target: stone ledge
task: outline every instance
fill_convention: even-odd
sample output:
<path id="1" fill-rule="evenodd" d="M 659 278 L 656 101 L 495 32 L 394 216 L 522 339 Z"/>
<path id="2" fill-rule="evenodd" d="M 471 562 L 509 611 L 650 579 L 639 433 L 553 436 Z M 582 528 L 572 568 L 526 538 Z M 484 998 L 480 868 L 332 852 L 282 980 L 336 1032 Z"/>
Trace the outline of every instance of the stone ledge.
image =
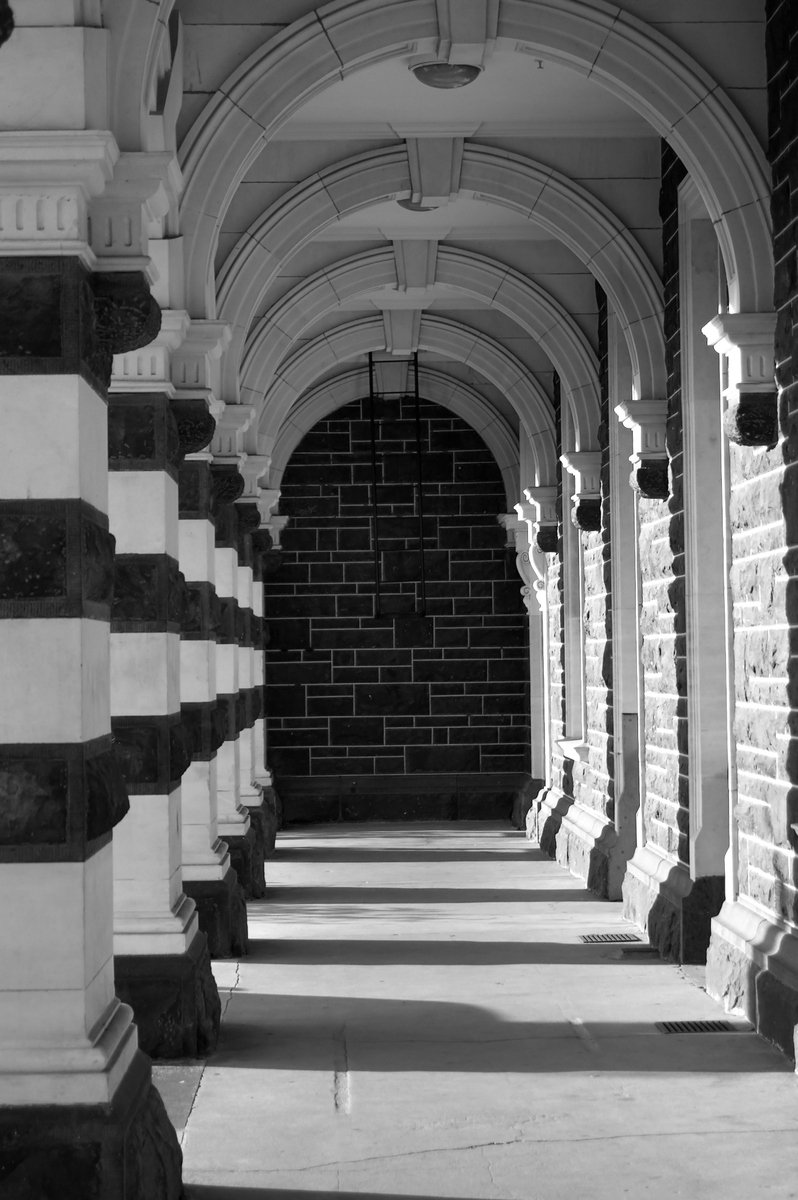
<path id="1" fill-rule="evenodd" d="M 248 949 L 248 932 L 246 902 L 237 872 L 231 866 L 221 880 L 188 880 L 184 878 L 183 891 L 195 901 L 200 929 L 206 935 L 211 958 L 238 958 L 246 954 Z"/>
<path id="2" fill-rule="evenodd" d="M 0 1195 L 21 1200 L 126 1200 L 183 1200 L 182 1156 L 177 1137 L 156 1089 L 151 1085 L 149 1060 L 139 1052 L 110 1105 L 82 1105 L 14 1107 L 0 1109 Z"/>
<path id="3" fill-rule="evenodd" d="M 620 845 L 614 823 L 603 813 L 589 809 L 575 800 L 562 815 L 560 827 L 555 839 L 555 860 L 585 882 L 587 887 L 600 897 L 612 901 L 621 899 L 621 885 L 628 862 Z"/>
<path id="4" fill-rule="evenodd" d="M 198 931 L 185 955 L 116 955 L 114 961 L 116 992 L 133 1009 L 141 1048 L 153 1058 L 172 1058 L 205 1056 L 215 1048 L 218 1038 L 221 1008 L 217 987 L 212 974 L 207 940 L 203 932 Z"/>
<path id="5" fill-rule="evenodd" d="M 798 933 L 789 929 L 774 917 L 768 917 L 749 908 L 743 901 L 727 901 L 711 923 L 711 938 L 707 955 L 707 992 L 730 1012 L 743 1013 L 760 1034 L 791 1059 L 795 1059 L 795 1038 L 798 1025 Z"/>

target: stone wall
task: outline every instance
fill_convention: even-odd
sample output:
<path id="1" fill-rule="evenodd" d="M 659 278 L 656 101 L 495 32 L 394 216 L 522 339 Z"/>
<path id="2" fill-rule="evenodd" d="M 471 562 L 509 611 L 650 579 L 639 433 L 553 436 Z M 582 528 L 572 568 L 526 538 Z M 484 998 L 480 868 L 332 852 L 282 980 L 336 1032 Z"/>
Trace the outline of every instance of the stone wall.
<path id="1" fill-rule="evenodd" d="M 283 478 L 281 511 L 292 518 L 283 538 L 282 564 L 266 583 L 265 600 L 269 637 L 266 698 L 270 759 L 289 818 L 509 815 L 515 790 L 529 777 L 529 719 L 527 623 L 513 549 L 509 550 L 496 516 L 507 508 L 500 470 L 482 441 L 463 421 L 435 404 L 421 404 L 426 615 L 421 615 L 422 597 L 416 501 L 416 435 L 412 400 L 379 400 L 377 454 L 382 585 L 379 615 L 375 596 L 371 488 L 369 400 L 348 405 L 317 425 L 299 445 Z"/>

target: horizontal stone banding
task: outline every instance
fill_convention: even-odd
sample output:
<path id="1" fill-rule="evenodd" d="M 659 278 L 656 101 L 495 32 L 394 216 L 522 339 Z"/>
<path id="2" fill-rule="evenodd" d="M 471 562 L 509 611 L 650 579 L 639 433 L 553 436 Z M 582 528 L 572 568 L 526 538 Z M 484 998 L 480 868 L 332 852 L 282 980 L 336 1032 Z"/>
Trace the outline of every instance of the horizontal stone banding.
<path id="1" fill-rule="evenodd" d="M 162 394 L 132 395 L 117 393 L 109 397 L 108 438 L 108 461 L 110 471 L 162 471 L 177 482 L 181 455 L 177 425 L 167 396 Z"/>
<path id="2" fill-rule="evenodd" d="M 191 761 L 191 748 L 188 730 L 183 726 L 180 713 L 143 717 L 113 716 L 111 722 L 122 772 L 130 795 L 168 794 L 174 790 Z"/>
<path id="3" fill-rule="evenodd" d="M 181 626 L 181 638 L 185 640 L 216 641 L 221 619 L 221 606 L 213 584 L 206 581 L 198 581 L 185 583 L 185 598 Z"/>
<path id="4" fill-rule="evenodd" d="M 66 618 L 109 619 L 112 596 L 115 538 L 109 533 L 107 516 L 82 500 L 0 500 L 0 542 L 4 547 L 0 569 L 0 618 Z"/>
<path id="5" fill-rule="evenodd" d="M 223 596 L 218 598 L 220 611 L 216 639 L 219 644 L 233 645 L 239 643 L 240 611 L 236 598 Z"/>
<path id="6" fill-rule="evenodd" d="M 114 564 L 114 594 L 111 615 L 112 632 L 180 632 L 184 603 L 184 580 L 176 560 L 165 554 L 123 554 L 116 556 Z"/>
<path id="7" fill-rule="evenodd" d="M 178 480 L 179 490 L 179 515 L 181 519 L 204 520 L 213 521 L 212 507 L 213 495 L 213 486 L 209 463 L 202 461 L 184 461 L 180 467 Z"/>
<path id="8" fill-rule="evenodd" d="M 0 746 L 0 862 L 63 861 L 82 861 L 98 848 L 98 839 L 103 839 L 128 811 L 128 796 L 112 738 L 110 734 L 82 744 L 21 744 Z"/>
<path id="9" fill-rule="evenodd" d="M 210 761 L 226 738 L 227 724 L 227 706 L 219 706 L 216 700 L 206 702 L 189 703 L 181 705 L 181 718 L 190 741 L 192 761 Z"/>

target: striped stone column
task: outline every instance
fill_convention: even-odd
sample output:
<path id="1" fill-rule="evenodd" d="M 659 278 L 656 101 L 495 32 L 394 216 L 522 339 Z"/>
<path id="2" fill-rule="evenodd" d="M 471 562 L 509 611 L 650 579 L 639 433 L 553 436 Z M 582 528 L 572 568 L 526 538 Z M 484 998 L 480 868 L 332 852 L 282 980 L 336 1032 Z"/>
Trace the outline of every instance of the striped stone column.
<path id="1" fill-rule="evenodd" d="M 267 761 L 265 706 L 265 649 L 267 634 L 264 612 L 264 560 L 272 548 L 272 540 L 268 529 L 261 525 L 252 535 L 253 589 L 252 622 L 254 711 L 258 713 L 252 727 L 252 763 L 253 779 L 261 794 L 264 829 L 264 855 L 268 860 L 275 852 L 275 842 L 279 821 L 279 802 Z"/>
<path id="2" fill-rule="evenodd" d="M 180 519 L 179 524 L 180 566 L 186 580 L 187 596 L 181 638 L 181 688 L 183 717 L 193 730 L 192 760 L 182 781 L 183 888 L 196 901 L 201 928 L 206 932 L 212 957 L 237 957 L 247 951 L 247 922 L 245 898 L 227 846 L 219 835 L 217 781 L 217 751 L 226 738 L 227 703 L 217 704 L 216 642 L 220 619 L 220 608 L 215 585 L 215 532 L 213 506 L 212 455 L 197 448 L 211 440 L 214 424 L 204 399 L 179 397 L 175 404 L 181 438 L 186 447 L 193 446 L 181 466 L 179 484 Z"/>
<path id="3" fill-rule="evenodd" d="M 106 395 L 113 353 L 145 344 L 158 333 L 159 313 L 141 273 L 91 275 L 91 253 L 31 258 L 19 251 L 0 259 L 0 538 L 0 703 L 2 710 L 0 757 L 0 955 L 0 1177 L 10 1196 L 55 1195 L 67 1178 L 72 1192 L 123 1200 L 126 1176 L 142 1180 L 141 1195 L 178 1196 L 181 1154 L 162 1105 L 151 1086 L 149 1061 L 139 1052 L 130 1008 L 114 994 L 112 829 L 124 818 L 129 803 L 111 737 L 109 666 L 114 540 L 109 530 Z M 73 143 L 68 187 L 55 167 L 48 187 L 2 188 L 0 208 L 16 215 L 0 225 L 34 241 L 53 229 L 53 244 L 65 245 L 74 227 L 85 228 L 87 185 L 74 182 L 80 167 L 79 146 Z"/>
<path id="4" fill-rule="evenodd" d="M 261 782 L 256 778 L 257 752 L 255 726 L 261 715 L 262 689 L 256 680 L 255 643 L 256 618 L 254 612 L 254 561 L 252 537 L 261 524 L 259 507 L 245 495 L 236 505 L 239 525 L 238 552 L 239 605 L 238 617 L 240 719 L 240 801 L 249 811 L 251 824 L 255 832 L 256 869 L 253 873 L 252 898 L 261 898 L 265 893 L 264 861 L 269 833 L 268 811 L 264 806 Z M 248 457 L 246 467 L 253 466 L 253 472 L 263 469 Z"/>
<path id="5" fill-rule="evenodd" d="M 219 833 L 229 846 L 232 861 L 246 896 L 251 897 L 257 888 L 259 867 L 262 876 L 262 857 L 258 853 L 257 831 L 253 828 L 248 809 L 241 801 L 241 730 L 245 715 L 239 680 L 239 599 L 238 556 L 239 522 L 236 500 L 244 490 L 244 481 L 236 465 L 214 462 L 212 469 L 214 490 L 216 591 L 221 606 L 216 648 L 216 674 L 217 702 L 224 717 L 224 739 L 217 752 L 217 786 Z"/>
<path id="6" fill-rule="evenodd" d="M 220 1003 L 212 973 L 205 934 L 200 931 L 194 902 L 182 890 L 181 779 L 190 761 L 190 747 L 181 718 L 180 673 L 180 633 L 185 584 L 178 565 L 178 472 L 182 449 L 170 402 L 171 386 L 162 380 L 160 392 L 148 390 L 154 382 L 129 361 L 132 355 L 119 361 L 110 399 L 109 432 L 109 514 L 117 549 L 111 640 L 111 701 L 112 725 L 130 795 L 130 811 L 119 827 L 114 859 L 116 987 L 134 1010 L 142 1046 L 153 1057 L 197 1056 L 213 1050 L 218 1034 Z M 158 359 L 158 343 L 144 351 L 148 359 Z M 137 391 L 126 391 L 138 380 Z"/>

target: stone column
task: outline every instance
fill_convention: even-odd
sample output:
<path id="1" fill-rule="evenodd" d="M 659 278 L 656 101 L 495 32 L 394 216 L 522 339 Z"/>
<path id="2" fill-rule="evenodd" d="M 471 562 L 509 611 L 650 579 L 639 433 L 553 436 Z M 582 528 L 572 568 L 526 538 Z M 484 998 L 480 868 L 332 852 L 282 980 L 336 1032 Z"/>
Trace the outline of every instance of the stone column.
<path id="1" fill-rule="evenodd" d="M 211 473 L 212 455 L 196 449 L 197 439 L 207 444 L 212 436 L 214 423 L 203 399 L 176 401 L 177 424 L 193 449 L 184 461 L 180 473 L 180 566 L 185 576 L 188 599 L 181 634 L 181 688 L 183 720 L 192 728 L 192 760 L 183 779 L 182 816 L 183 872 L 185 891 L 196 901 L 201 928 L 206 932 L 212 957 L 237 957 L 247 952 L 247 921 L 245 899 L 226 844 L 219 836 L 216 755 L 225 738 L 226 707 L 217 705 L 216 676 L 216 641 L 220 617 L 215 585 L 215 532 L 212 508 L 213 488 Z"/>
<path id="2" fill-rule="evenodd" d="M 180 710 L 180 628 L 184 591 L 178 564 L 178 468 L 181 455 L 177 428 L 170 407 L 171 385 L 163 378 L 158 392 L 129 355 L 119 360 L 112 390 L 109 427 L 110 521 L 117 548 L 111 643 L 111 699 L 112 725 L 131 799 L 130 811 L 118 830 L 114 858 L 116 984 L 120 995 L 133 1007 L 143 1048 L 153 1057 L 198 1056 L 213 1050 L 218 1034 L 220 1002 L 211 970 L 205 934 L 200 931 L 194 903 L 182 889 L 180 816 L 182 775 L 191 758 Z M 149 363 L 157 359 L 162 347 L 156 342 L 144 352 Z"/>
<path id="3" fill-rule="evenodd" d="M 72 159 L 63 169 L 36 162 L 38 186 L 6 187 L 12 154 L 3 156 L 0 208 L 18 215 L 1 227 L 18 231 L 28 250 L 0 242 L 0 522 L 4 552 L 0 566 L 0 642 L 3 745 L 0 749 L 0 906 L 5 915 L 0 942 L 0 1175 L 10 1195 L 60 1195 L 66 1179 L 74 1195 L 101 1195 L 109 1200 L 177 1197 L 180 1192 L 180 1153 L 173 1129 L 150 1082 L 150 1062 L 139 1052 L 131 1010 L 114 995 L 112 830 L 127 812 L 128 799 L 111 738 L 109 656 L 114 541 L 109 532 L 106 393 L 113 353 L 147 343 L 158 332 L 158 310 L 141 273 L 94 275 L 85 266 L 97 263 L 85 243 L 68 257 L 46 256 L 48 229 L 62 252 L 71 228 L 84 234 L 88 192 L 102 179 L 103 159 L 94 155 L 104 135 L 58 135 L 71 141 Z M 31 166 L 37 135 L 31 134 L 26 166 Z M 39 257 L 28 257 L 38 235 Z"/>
<path id="4" fill-rule="evenodd" d="M 265 831 L 264 853 L 266 858 L 272 857 L 276 849 L 276 834 L 280 824 L 281 806 L 272 775 L 267 765 L 265 692 L 265 652 L 268 636 L 264 612 L 264 579 L 267 557 L 273 545 L 268 528 L 261 526 L 252 533 L 253 561 L 253 608 L 252 625 L 254 710 L 258 712 L 252 730 L 253 779 L 262 796 Z"/>
<path id="5" fill-rule="evenodd" d="M 224 720 L 224 736 L 217 753 L 217 787 L 219 834 L 229 845 L 232 862 L 246 895 L 251 896 L 263 869 L 256 831 L 252 825 L 247 807 L 241 803 L 241 761 L 240 720 L 243 716 L 239 687 L 238 610 L 238 511 L 234 502 L 243 491 L 244 481 L 236 465 L 214 463 L 212 468 L 214 495 L 215 530 L 215 567 L 216 589 L 220 605 L 220 618 L 216 647 L 216 675 L 217 701 Z"/>
<path id="6" fill-rule="evenodd" d="M 257 504 L 248 500 L 246 496 L 236 503 L 238 522 L 238 598 L 237 621 L 239 702 L 239 779 L 241 804 L 247 808 L 256 838 L 257 857 L 254 864 L 250 898 L 261 898 L 265 893 L 263 861 L 269 836 L 269 826 L 261 784 L 256 777 L 258 756 L 255 740 L 255 723 L 261 717 L 262 701 L 262 687 L 255 678 L 254 607 L 254 575 L 252 535 L 260 526 L 260 514 Z"/>

